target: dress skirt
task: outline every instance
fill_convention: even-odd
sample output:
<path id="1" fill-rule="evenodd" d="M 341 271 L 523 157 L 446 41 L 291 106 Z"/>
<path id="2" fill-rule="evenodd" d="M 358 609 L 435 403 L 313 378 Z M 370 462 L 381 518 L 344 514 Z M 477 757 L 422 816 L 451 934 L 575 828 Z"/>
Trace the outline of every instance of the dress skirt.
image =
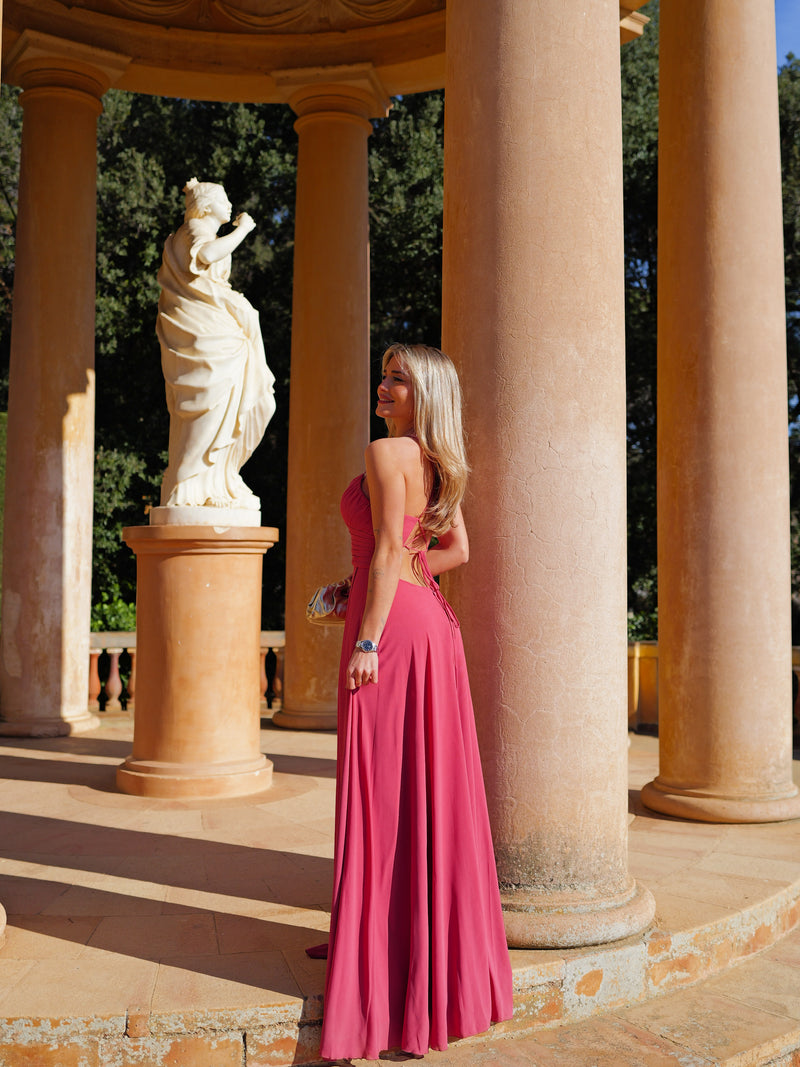
<path id="1" fill-rule="evenodd" d="M 372 531 L 368 505 L 357 480 L 347 490 L 341 506 L 353 536 L 354 575 L 344 632 L 339 682 L 336 823 L 333 899 L 321 1046 L 325 1058 L 377 1058 L 382 1050 L 397 1048 L 417 1054 L 447 1047 L 448 1038 L 476 1034 L 512 1014 L 511 976 L 468 679 L 458 622 L 430 576 L 423 551 L 424 586 L 401 580 L 380 641 L 379 682 L 349 692 L 344 686 L 344 672 L 357 637 L 366 596 Z M 407 535 L 417 520 L 407 517 Z"/>

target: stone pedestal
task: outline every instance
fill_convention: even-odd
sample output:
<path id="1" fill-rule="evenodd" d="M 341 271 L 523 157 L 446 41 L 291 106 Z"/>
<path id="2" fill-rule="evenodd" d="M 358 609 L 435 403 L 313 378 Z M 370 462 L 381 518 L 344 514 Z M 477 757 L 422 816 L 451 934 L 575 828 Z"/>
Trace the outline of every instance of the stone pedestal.
<path id="1" fill-rule="evenodd" d="M 271 785 L 272 765 L 260 752 L 260 616 L 262 556 L 278 539 L 277 529 L 163 525 L 125 528 L 122 535 L 137 557 L 137 674 L 133 753 L 117 771 L 117 784 L 124 792 L 145 796 L 173 798 L 231 797 L 263 791 Z"/>
<path id="2" fill-rule="evenodd" d="M 283 706 L 272 721 L 281 726 L 306 729 L 335 728 L 341 627 L 309 626 L 304 607 L 317 586 L 343 578 L 352 570 L 347 533 L 339 512 L 339 498 L 349 480 L 364 469 L 364 451 L 369 439 L 369 255 L 367 139 L 371 131 L 370 116 L 385 113 L 388 105 L 370 67 L 330 68 L 314 72 L 284 72 L 276 75 L 298 117 L 295 126 L 299 136 L 296 203 L 287 511 L 285 691 Z"/>
<path id="3" fill-rule="evenodd" d="M 792 731 L 789 515 L 784 284 L 774 5 L 740 0 L 707 0 L 700 15 L 690 0 L 671 0 L 661 7 L 660 52 L 658 371 L 659 776 L 641 792 L 646 806 L 674 816 L 724 822 L 779 820 L 800 817 L 800 797 L 792 777 Z"/>
<path id="4" fill-rule="evenodd" d="M 622 197 L 618 6 L 583 0 L 493 0 L 461 0 L 448 6 L 443 335 L 444 349 L 461 364 L 473 472 L 465 508 L 472 558 L 448 583 L 461 618 L 475 705 L 509 945 L 517 947 L 571 947 L 619 939 L 643 930 L 654 916 L 654 897 L 630 876 L 627 861 L 625 391 Z"/>

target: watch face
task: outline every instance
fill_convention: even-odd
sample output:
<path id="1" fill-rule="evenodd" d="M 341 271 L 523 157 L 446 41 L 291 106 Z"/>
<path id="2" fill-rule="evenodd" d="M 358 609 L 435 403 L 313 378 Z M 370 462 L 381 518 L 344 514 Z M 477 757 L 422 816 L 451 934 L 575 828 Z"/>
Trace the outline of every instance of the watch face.
<path id="1" fill-rule="evenodd" d="M 377 644 L 368 639 L 362 639 L 356 643 L 358 648 L 365 652 L 377 652 L 378 647 Z"/>

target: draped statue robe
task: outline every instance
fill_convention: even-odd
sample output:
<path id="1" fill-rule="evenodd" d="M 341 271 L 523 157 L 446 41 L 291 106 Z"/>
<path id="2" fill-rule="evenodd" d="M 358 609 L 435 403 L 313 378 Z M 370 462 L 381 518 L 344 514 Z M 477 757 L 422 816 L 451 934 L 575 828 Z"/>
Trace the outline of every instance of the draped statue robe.
<path id="1" fill-rule="evenodd" d="M 199 250 L 211 240 L 207 230 L 192 218 L 167 239 L 157 279 L 161 288 L 156 331 L 159 339 L 170 421 L 169 442 L 169 464 L 162 481 L 161 505 L 211 506 L 259 509 L 260 503 L 237 473 L 260 442 L 275 409 L 274 377 L 267 365 L 257 312 L 244 296 L 230 287 L 231 255 L 208 266 L 197 259 Z"/>

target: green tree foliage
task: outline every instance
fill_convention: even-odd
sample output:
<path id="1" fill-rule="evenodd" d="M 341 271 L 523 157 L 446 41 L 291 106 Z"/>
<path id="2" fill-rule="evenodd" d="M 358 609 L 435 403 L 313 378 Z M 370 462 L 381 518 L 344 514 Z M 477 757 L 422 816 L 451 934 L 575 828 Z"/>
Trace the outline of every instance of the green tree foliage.
<path id="1" fill-rule="evenodd" d="M 630 639 L 653 639 L 657 637 L 656 522 L 656 373 L 658 96 L 658 0 L 651 0 L 645 10 L 651 21 L 640 38 L 621 47 L 626 297 L 626 339 L 628 482 L 628 582 L 629 630 Z"/>
<path id="2" fill-rule="evenodd" d="M 0 88 L 0 410 L 7 411 L 9 354 L 17 208 L 17 200 L 21 131 L 21 109 L 18 104 L 19 90 L 3 84 Z"/>
<path id="3" fill-rule="evenodd" d="M 184 183 L 190 176 L 223 182 L 237 211 L 249 210 L 259 225 L 234 255 L 232 283 L 259 309 L 269 363 L 276 376 L 277 410 L 264 441 L 244 469 L 245 479 L 262 498 L 264 521 L 284 528 L 296 143 L 292 113 L 283 106 L 204 103 L 110 92 L 106 94 L 98 129 L 97 418 L 93 620 L 96 628 L 119 628 L 129 617 L 136 582 L 133 556 L 120 540 L 122 526 L 142 523 L 146 507 L 155 503 L 166 456 L 168 425 L 159 350 L 154 331 L 158 289 L 155 279 L 165 238 L 182 221 Z M 629 540 L 628 588 L 632 638 L 656 637 L 656 517 L 655 513 L 658 60 L 658 0 L 650 0 L 645 35 L 621 50 L 625 229 Z M 438 342 L 440 332 L 444 94 L 437 92 L 397 99 L 388 117 L 374 122 L 369 147 L 371 254 L 371 341 L 376 374 L 382 349 L 393 339 Z M 800 137 L 800 61 L 790 56 L 779 75 L 783 163 L 793 520 L 793 588 L 800 595 Z M 6 401 L 21 116 L 17 90 L 3 85 L 0 95 L 0 408 Z M 264 627 L 280 628 L 283 611 L 284 538 L 265 558 Z"/>
<path id="4" fill-rule="evenodd" d="M 380 376 L 380 356 L 392 341 L 424 342 L 439 346 L 441 335 L 441 304 L 444 93 L 432 92 L 396 99 L 388 117 L 374 123 L 369 152 L 371 275 L 371 338 L 374 386 Z M 372 416 L 372 437 L 385 434 L 385 423 Z"/>
<path id="5" fill-rule="evenodd" d="M 123 526 L 143 523 L 146 508 L 155 504 L 166 459 L 168 424 L 159 349 L 154 331 L 158 290 L 156 280 L 164 239 L 183 221 L 182 187 L 190 176 L 223 182 L 236 211 L 248 210 L 258 226 L 234 255 L 232 281 L 259 310 L 270 366 L 276 376 L 277 410 L 264 439 L 242 473 L 262 501 L 264 521 L 282 527 L 285 510 L 292 269 L 297 139 L 291 111 L 284 106 L 220 104 L 133 95 L 113 90 L 106 94 L 98 128 L 98 203 L 96 365 L 97 389 L 93 590 L 93 627 L 115 629 L 129 614 L 135 595 L 135 559 L 120 539 Z M 440 335 L 442 156 L 442 93 L 430 93 L 397 100 L 388 118 L 374 122 L 369 158 L 372 264 L 371 294 L 375 367 L 388 340 L 421 337 L 437 342 Z M 16 91 L 4 86 L 0 100 L 0 402 L 7 397 L 8 344 L 21 115 Z M 264 557 L 264 627 L 283 625 L 284 539 Z"/>
<path id="6" fill-rule="evenodd" d="M 168 422 L 159 348 L 154 329 L 159 290 L 156 280 L 164 239 L 183 222 L 183 185 L 191 176 L 223 183 L 236 211 L 248 210 L 258 226 L 233 256 L 232 282 L 259 310 L 269 363 L 276 377 L 277 410 L 263 441 L 243 471 L 246 481 L 263 500 L 264 522 L 282 526 L 285 504 L 291 292 L 296 143 L 290 111 L 279 106 L 202 103 L 111 91 L 106 95 L 98 129 L 98 254 L 96 343 L 97 389 L 93 603 L 131 603 L 135 595 L 135 560 L 119 539 L 123 526 L 142 523 L 147 505 L 157 505 L 160 480 L 167 460 Z M 275 629 L 283 623 L 284 540 L 264 557 L 264 625 Z"/>

